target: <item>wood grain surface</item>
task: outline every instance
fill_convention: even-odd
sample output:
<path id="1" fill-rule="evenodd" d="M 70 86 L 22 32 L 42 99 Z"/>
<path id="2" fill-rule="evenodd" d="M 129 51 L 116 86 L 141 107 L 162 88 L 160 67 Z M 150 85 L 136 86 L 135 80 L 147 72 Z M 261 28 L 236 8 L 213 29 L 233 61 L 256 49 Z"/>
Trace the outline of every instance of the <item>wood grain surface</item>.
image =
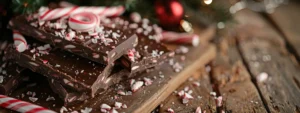
<path id="1" fill-rule="evenodd" d="M 241 10 L 236 17 L 242 23 L 246 23 L 242 26 L 252 33 L 240 32 L 238 36 L 238 47 L 242 54 L 244 60 L 253 78 L 256 78 L 255 81 L 258 85 L 258 89 L 261 91 L 262 97 L 266 104 L 267 109 L 270 112 L 285 112 L 290 113 L 295 112 L 299 112 L 300 101 L 299 97 L 300 93 L 300 83 L 299 85 L 300 75 L 299 77 L 300 72 L 298 64 L 294 59 L 292 55 L 289 53 L 285 47 L 285 44 L 279 41 L 283 39 L 275 29 L 271 27 L 261 16 L 256 13 L 252 12 L 248 10 Z M 263 74 L 267 74 L 267 78 L 262 79 Z M 251 25 L 248 25 L 249 21 L 251 21 Z M 247 15 L 247 17 L 244 16 Z"/>

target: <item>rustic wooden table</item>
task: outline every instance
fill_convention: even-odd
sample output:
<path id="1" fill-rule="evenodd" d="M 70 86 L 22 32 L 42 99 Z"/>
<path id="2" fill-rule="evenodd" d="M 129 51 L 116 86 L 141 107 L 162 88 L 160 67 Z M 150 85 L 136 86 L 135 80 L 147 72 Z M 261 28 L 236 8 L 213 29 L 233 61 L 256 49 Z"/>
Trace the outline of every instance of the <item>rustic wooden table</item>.
<path id="1" fill-rule="evenodd" d="M 90 102 L 81 105 L 77 108 L 83 108 L 86 106 L 92 106 L 99 110 L 100 105 L 104 103 L 112 105 L 117 101 L 126 104 L 129 108 L 120 110 L 120 112 L 133 113 L 161 112 L 163 113 L 168 112 L 172 109 L 176 113 L 194 113 L 201 108 L 201 113 L 221 113 L 225 112 L 232 113 L 300 113 L 300 71 L 299 67 L 300 57 L 300 24 L 296 22 L 300 21 L 300 4 L 292 2 L 276 9 L 274 13 L 269 14 L 257 13 L 247 9 L 240 10 L 233 15 L 233 22 L 227 23 L 223 29 L 218 29 L 215 34 L 215 27 L 209 27 L 205 30 L 196 28 L 194 32 L 199 34 L 201 39 L 201 44 L 197 47 L 189 47 L 189 51 L 186 55 L 187 60 L 180 62 L 186 66 L 181 72 L 175 73 L 170 66 L 160 66 L 158 70 L 135 77 L 136 80 L 140 80 L 144 77 L 155 78 L 152 85 L 144 87 L 139 91 L 131 95 L 122 96 L 118 95 L 119 86 L 122 86 L 122 90 L 130 89 L 129 80 L 123 82 L 110 88 L 102 94 L 100 94 L 93 99 L 89 100 Z M 183 104 L 183 98 L 178 96 L 180 91 L 190 94 L 194 98 Z M 221 4 L 228 7 L 237 0 L 217 0 L 222 2 Z"/>
<path id="2" fill-rule="evenodd" d="M 201 69 L 193 75 L 194 78 L 187 81 L 166 99 L 161 103 L 160 108 L 155 111 L 163 112 L 167 112 L 171 107 L 176 113 L 195 112 L 197 107 L 201 108 L 202 112 L 213 112 L 254 113 L 252 112 L 261 113 L 267 112 L 270 113 L 300 113 L 300 71 L 299 67 L 300 55 L 300 24 L 296 21 L 300 21 L 300 4 L 292 2 L 286 5 L 283 5 L 276 9 L 274 13 L 268 14 L 257 13 L 246 9 L 244 9 L 234 14 L 234 24 L 229 24 L 223 29 L 218 30 L 217 38 L 212 40 L 217 47 L 217 58 L 205 69 Z M 194 98 L 188 104 L 183 104 L 181 99 L 177 93 L 189 87 L 188 91 L 193 90 L 191 94 Z M 220 106 L 216 101 L 216 97 L 222 97 L 222 103 Z M 193 85 L 195 81 L 200 83 L 200 86 Z M 213 92 L 216 92 L 216 96 L 212 96 Z"/>

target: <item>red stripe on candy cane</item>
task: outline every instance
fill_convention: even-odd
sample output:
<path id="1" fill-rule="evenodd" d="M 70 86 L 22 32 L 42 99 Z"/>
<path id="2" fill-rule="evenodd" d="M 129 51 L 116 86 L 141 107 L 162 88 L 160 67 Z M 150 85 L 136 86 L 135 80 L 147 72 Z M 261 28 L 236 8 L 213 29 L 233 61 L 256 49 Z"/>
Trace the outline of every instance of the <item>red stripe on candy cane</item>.
<path id="1" fill-rule="evenodd" d="M 79 13 L 75 14 L 70 17 L 68 22 L 70 27 L 71 28 L 77 31 L 90 31 L 95 30 L 96 26 L 99 25 L 99 19 L 97 15 L 93 13 L 83 12 L 84 13 Z"/>
<path id="2" fill-rule="evenodd" d="M 164 42 L 171 43 L 186 44 L 190 44 L 194 46 L 197 46 L 199 44 L 199 40 L 200 40 L 198 35 L 194 34 L 182 33 L 172 32 L 166 31 L 162 33 L 162 38 L 160 40 Z"/>
<path id="3" fill-rule="evenodd" d="M 103 11 L 97 15 L 103 15 L 108 9 L 106 6 Z"/>
<path id="4" fill-rule="evenodd" d="M 1 106 L 7 108 L 5 107 L 9 107 L 9 105 L 11 105 L 13 103 L 19 102 L 19 100 L 15 99 L 11 100 L 5 102 L 1 104 Z"/>
<path id="5" fill-rule="evenodd" d="M 24 40 L 20 38 L 14 38 L 14 41 L 20 41 L 25 44 L 26 44 L 28 43 Z"/>
<path id="6" fill-rule="evenodd" d="M 58 8 L 50 10 L 43 7 L 42 8 L 46 10 L 39 10 L 39 16 L 40 20 L 51 20 L 67 16 L 70 16 L 79 13 L 87 12 L 91 13 L 95 13 L 96 12 L 98 16 L 107 16 L 105 17 L 117 16 L 121 15 L 125 10 L 124 6 L 108 7 L 82 7 L 74 6 L 72 7 Z M 99 12 L 101 13 L 98 13 Z"/>
<path id="7" fill-rule="evenodd" d="M 23 101 L 13 98 L 2 95 L 0 95 L 0 104 L 1 102 L 0 107 L 1 107 L 9 109 L 20 112 L 25 113 L 42 113 L 40 112 L 45 113 L 54 113 L 56 112 L 47 109 L 43 107 Z"/>
<path id="8" fill-rule="evenodd" d="M 35 108 L 33 109 L 32 109 L 26 112 L 27 113 L 34 113 L 46 110 L 48 109 L 42 108 Z"/>
<path id="9" fill-rule="evenodd" d="M 40 19 L 44 20 L 45 16 L 46 16 L 53 10 L 49 10 L 47 11 L 44 13 L 42 13 L 44 14 L 40 16 Z"/>
<path id="10" fill-rule="evenodd" d="M 21 52 L 25 51 L 28 47 L 26 39 L 17 31 L 14 30 L 13 33 L 14 46 L 15 46 L 17 51 L 20 52 Z"/>
<path id="11" fill-rule="evenodd" d="M 74 6 L 69 12 L 66 13 L 61 17 L 68 16 L 68 14 L 69 14 L 78 8 L 78 6 Z"/>

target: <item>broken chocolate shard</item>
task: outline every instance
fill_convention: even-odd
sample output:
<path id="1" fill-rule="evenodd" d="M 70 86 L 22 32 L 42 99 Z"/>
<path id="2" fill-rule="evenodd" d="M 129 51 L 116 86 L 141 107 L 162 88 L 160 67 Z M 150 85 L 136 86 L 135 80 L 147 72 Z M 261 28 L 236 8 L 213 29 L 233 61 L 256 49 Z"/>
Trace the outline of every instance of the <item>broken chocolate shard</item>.
<path id="1" fill-rule="evenodd" d="M 165 61 L 169 58 L 174 56 L 174 52 L 170 50 L 159 42 L 158 42 L 161 35 L 162 29 L 156 25 L 151 24 L 148 19 L 144 19 L 136 23 L 124 18 L 117 17 L 115 18 L 104 18 L 103 21 L 108 21 L 107 23 L 103 23 L 104 25 L 105 26 L 113 28 L 117 28 L 123 30 L 128 30 L 132 33 L 137 34 L 139 43 L 134 47 L 136 48 L 127 51 L 127 53 L 121 57 L 121 58 L 120 62 L 133 73 L 146 70 L 146 69 L 157 66 L 158 65 Z"/>
<path id="2" fill-rule="evenodd" d="M 0 41 L 0 94 L 2 94 L 6 95 L 10 93 L 15 89 L 17 85 L 23 81 L 26 77 L 21 75 L 21 71 L 22 71 L 25 69 L 19 66 L 15 63 L 11 61 L 9 61 L 5 58 L 4 54 L 4 50 L 6 49 L 8 45 L 12 45 L 7 42 L 9 41 Z"/>
<path id="3" fill-rule="evenodd" d="M 53 91 L 59 95 L 61 99 L 63 99 L 65 103 L 66 106 L 75 105 L 73 104 L 81 103 L 90 98 L 92 98 L 84 92 L 81 92 L 75 91 L 64 86 L 57 82 L 53 79 L 49 79 L 49 83 Z M 117 83 L 130 74 L 129 71 L 125 70 L 118 66 L 115 66 L 112 73 L 105 81 L 105 83 L 109 86 Z"/>
<path id="4" fill-rule="evenodd" d="M 71 29 L 68 25 L 68 18 L 62 18 L 58 20 L 54 21 L 47 21 L 40 25 L 38 19 L 27 20 L 29 16 L 22 15 L 24 16 L 19 16 L 11 20 L 9 27 L 18 30 L 23 34 L 30 36 L 42 42 L 47 43 L 59 48 L 66 50 L 70 52 L 86 58 L 106 65 L 113 62 L 124 54 L 125 54 L 128 49 L 134 48 L 137 44 L 138 40 L 136 35 L 127 30 L 122 30 L 114 28 L 107 27 L 100 25 L 97 30 L 93 31 L 97 33 L 78 32 Z M 65 26 L 67 26 L 63 28 L 57 28 L 54 26 L 58 24 Z M 73 38 L 67 38 L 72 34 Z"/>
<path id="5" fill-rule="evenodd" d="M 12 92 L 16 87 L 19 84 L 26 80 L 26 77 L 27 76 L 19 74 L 26 68 L 21 67 L 14 63 L 10 62 L 1 62 L 0 65 L 6 65 L 5 67 L 1 67 L 2 70 L 0 72 L 1 72 L 0 77 L 0 94 L 2 94 L 6 95 Z"/>
<path id="6" fill-rule="evenodd" d="M 42 106 L 49 109 L 59 112 L 60 108 L 64 105 L 64 103 L 59 97 L 59 96 L 52 91 L 49 85 L 46 77 L 40 75 L 29 70 L 27 70 L 21 73 L 29 76 L 29 77 L 28 81 L 25 82 L 20 85 L 10 94 L 8 96 L 15 98 L 32 103 L 38 105 Z M 1 109 L 0 112 L 8 111 L 9 110 L 5 110 Z"/>
<path id="7" fill-rule="evenodd" d="M 33 40 L 28 40 L 29 49 L 21 53 L 17 51 L 12 47 L 7 52 L 8 58 L 14 59 L 20 65 L 28 68 L 35 72 L 39 73 L 57 81 L 62 84 L 77 91 L 83 91 L 93 97 L 99 89 L 106 89 L 109 85 L 106 80 L 109 76 L 112 70 L 113 64 L 110 64 L 106 66 L 101 64 L 96 63 L 87 59 L 79 57 L 68 52 L 63 51 L 58 49 L 52 51 L 50 46 L 46 44 L 46 45 Z"/>
<path id="8" fill-rule="evenodd" d="M 84 92 L 80 92 L 72 90 L 68 88 L 66 88 L 58 82 L 57 82 L 53 79 L 48 79 L 49 84 L 51 88 L 53 91 L 54 92 L 59 95 L 60 98 L 64 101 L 64 105 L 66 105 L 66 106 L 74 104 L 83 102 L 84 101 L 89 98 L 91 97 Z"/>

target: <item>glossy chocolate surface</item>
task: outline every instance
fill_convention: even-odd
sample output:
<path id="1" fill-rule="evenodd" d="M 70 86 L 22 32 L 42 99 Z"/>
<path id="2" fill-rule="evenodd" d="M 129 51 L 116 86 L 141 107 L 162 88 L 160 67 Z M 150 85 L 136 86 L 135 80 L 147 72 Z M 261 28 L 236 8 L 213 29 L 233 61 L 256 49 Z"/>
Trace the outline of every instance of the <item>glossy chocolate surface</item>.
<path id="1" fill-rule="evenodd" d="M 130 31 L 126 30 L 107 27 L 103 26 L 100 24 L 95 32 L 96 33 L 78 32 L 73 30 L 69 27 L 67 22 L 68 18 L 65 18 L 53 21 L 42 21 L 42 22 L 37 19 L 32 18 L 31 16 L 27 16 L 23 15 L 24 16 L 19 16 L 11 20 L 9 27 L 18 30 L 23 34 L 30 36 L 42 42 L 47 43 L 59 48 L 69 51 L 73 53 L 97 62 L 104 64 L 113 63 L 117 59 L 121 57 L 128 49 L 132 49 L 138 43 L 137 36 Z M 72 32 L 76 34 L 71 38 L 68 38 Z M 59 28 L 55 27 L 56 25 L 61 26 L 66 26 Z"/>
<path id="2" fill-rule="evenodd" d="M 122 57 L 120 61 L 121 61 L 124 66 L 129 69 L 133 73 L 140 71 L 156 66 L 160 63 L 161 63 L 167 59 L 174 56 L 174 52 L 171 51 L 159 42 L 161 35 L 162 29 L 156 25 L 155 24 L 151 24 L 148 19 L 143 19 L 138 22 L 134 22 L 128 19 L 124 18 L 117 17 L 115 18 L 109 18 L 103 19 L 104 22 L 103 25 L 112 28 L 116 28 L 124 30 L 128 30 L 132 33 L 137 34 L 139 42 L 135 48 L 130 50 L 134 52 L 134 59 L 130 58 L 128 55 L 128 53 Z"/>
<path id="3" fill-rule="evenodd" d="M 106 79 L 109 75 L 112 69 L 112 65 L 105 66 L 94 62 L 89 60 L 58 49 L 54 50 L 47 44 L 42 44 L 38 42 L 30 40 L 26 40 L 29 45 L 29 49 L 21 53 L 17 51 L 13 48 L 10 48 L 7 56 L 12 59 L 16 60 L 17 63 L 22 66 L 30 69 L 33 71 L 37 72 L 57 81 L 75 90 L 80 91 L 85 91 L 92 96 L 98 91 L 98 89 L 102 88 L 104 89 L 108 87 L 106 83 Z"/>

